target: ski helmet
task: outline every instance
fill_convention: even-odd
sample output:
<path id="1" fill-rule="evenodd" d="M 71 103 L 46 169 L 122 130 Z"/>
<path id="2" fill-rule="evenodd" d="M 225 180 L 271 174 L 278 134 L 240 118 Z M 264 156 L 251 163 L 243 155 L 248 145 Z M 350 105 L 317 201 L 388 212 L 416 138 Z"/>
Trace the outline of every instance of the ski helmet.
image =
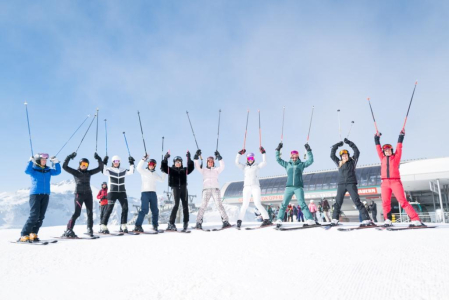
<path id="1" fill-rule="evenodd" d="M 382 150 L 384 153 L 386 149 L 391 149 L 392 154 L 393 152 L 393 148 L 391 144 L 386 144 L 382 146 Z"/>
<path id="2" fill-rule="evenodd" d="M 112 158 L 112 162 L 116 161 L 120 162 L 121 160 L 119 156 L 118 155 L 114 155 Z"/>
<path id="3" fill-rule="evenodd" d="M 41 164 L 41 160 L 42 158 L 47 159 L 49 158 L 49 155 L 46 153 L 38 153 L 34 155 L 34 160 L 35 158 L 36 163 L 40 165 Z"/>
<path id="4" fill-rule="evenodd" d="M 148 169 L 151 165 L 152 166 L 156 167 L 157 163 L 155 159 L 150 159 L 148 163 Z"/>
<path id="5" fill-rule="evenodd" d="M 107 188 L 107 182 L 103 182 L 101 186 L 102 186 L 103 189 L 103 185 L 106 185 Z"/>
<path id="6" fill-rule="evenodd" d="M 339 153 L 339 154 L 341 158 L 343 154 L 347 154 L 349 158 L 349 151 L 345 149 L 342 149 Z"/>
<path id="7" fill-rule="evenodd" d="M 86 166 L 87 168 L 89 164 L 89 160 L 86 158 L 82 158 L 79 162 L 80 167 L 83 163 L 84 165 L 87 164 Z"/>
<path id="8" fill-rule="evenodd" d="M 299 152 L 295 150 L 292 150 L 291 152 L 291 156 L 294 155 L 298 155 L 299 157 Z"/>
<path id="9" fill-rule="evenodd" d="M 250 164 L 254 163 L 255 159 L 255 157 L 254 153 L 249 153 L 247 156 L 247 162 L 248 164 L 252 163 Z"/>
<path id="10" fill-rule="evenodd" d="M 178 156 L 176 156 L 175 158 L 174 156 L 173 163 L 175 163 L 176 161 L 180 161 L 182 163 L 183 162 L 182 157 Z"/>

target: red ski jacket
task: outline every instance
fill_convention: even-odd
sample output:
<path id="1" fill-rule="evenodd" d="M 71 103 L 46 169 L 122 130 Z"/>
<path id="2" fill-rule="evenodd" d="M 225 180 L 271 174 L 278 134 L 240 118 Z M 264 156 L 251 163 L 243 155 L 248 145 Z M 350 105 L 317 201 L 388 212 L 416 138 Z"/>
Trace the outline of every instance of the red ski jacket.
<path id="1" fill-rule="evenodd" d="M 97 197 L 97 199 L 100 199 L 100 205 L 103 206 L 108 204 L 107 196 L 108 192 L 107 188 L 105 189 L 101 189 L 98 194 Z"/>
<path id="2" fill-rule="evenodd" d="M 402 142 L 398 142 L 395 150 L 394 154 L 389 157 L 385 156 L 379 144 L 376 145 L 376 149 L 378 153 L 379 157 L 381 161 L 381 179 L 400 179 L 400 175 L 399 168 L 400 163 L 402 154 Z"/>

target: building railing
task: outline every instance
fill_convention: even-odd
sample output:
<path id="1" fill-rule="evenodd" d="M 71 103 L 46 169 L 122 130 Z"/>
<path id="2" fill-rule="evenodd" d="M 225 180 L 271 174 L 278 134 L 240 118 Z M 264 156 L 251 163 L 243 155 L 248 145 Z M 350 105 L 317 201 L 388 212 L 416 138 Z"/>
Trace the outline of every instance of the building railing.
<path id="1" fill-rule="evenodd" d="M 419 216 L 421 221 L 425 223 L 442 223 L 443 221 L 443 216 L 441 212 L 429 212 L 425 213 L 421 213 L 417 215 Z M 394 213 L 396 214 L 392 214 L 393 223 L 394 222 L 399 223 L 403 223 L 412 222 L 406 213 Z M 444 218 L 446 223 L 449 223 L 449 212 L 444 212 Z"/>

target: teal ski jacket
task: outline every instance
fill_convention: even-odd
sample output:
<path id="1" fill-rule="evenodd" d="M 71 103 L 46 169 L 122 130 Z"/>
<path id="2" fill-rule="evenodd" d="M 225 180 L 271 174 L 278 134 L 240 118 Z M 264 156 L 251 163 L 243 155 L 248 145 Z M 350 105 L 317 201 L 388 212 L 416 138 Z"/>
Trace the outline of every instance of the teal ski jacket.
<path id="1" fill-rule="evenodd" d="M 313 162 L 313 156 L 312 151 L 307 151 L 307 160 L 303 163 L 299 158 L 295 163 L 293 160 L 285 161 L 280 158 L 280 152 L 276 150 L 276 159 L 278 163 L 286 169 L 287 175 L 287 180 L 286 187 L 298 187 L 303 188 L 303 181 L 302 174 L 305 168 L 309 167 Z"/>

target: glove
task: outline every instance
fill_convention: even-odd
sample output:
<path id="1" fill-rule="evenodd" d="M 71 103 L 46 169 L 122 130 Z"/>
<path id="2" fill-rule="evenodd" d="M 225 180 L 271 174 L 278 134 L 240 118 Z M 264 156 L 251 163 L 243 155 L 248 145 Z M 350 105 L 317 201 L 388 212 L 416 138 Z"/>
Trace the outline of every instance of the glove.
<path id="1" fill-rule="evenodd" d="M 283 145 L 282 141 L 281 143 L 279 143 L 278 147 L 274 150 L 279 151 L 282 149 Z"/>
<path id="2" fill-rule="evenodd" d="M 164 161 L 167 161 L 170 156 L 171 155 L 167 152 L 164 157 Z"/>
<path id="3" fill-rule="evenodd" d="M 73 159 L 76 157 L 77 153 L 75 152 L 71 153 L 73 154 L 68 155 L 67 159 L 68 158 Z"/>
<path id="4" fill-rule="evenodd" d="M 376 134 L 375 133 L 374 141 L 375 139 L 375 144 L 378 145 L 380 145 L 380 135 Z"/>
<path id="5" fill-rule="evenodd" d="M 36 161 L 34 157 L 33 156 L 29 158 L 31 159 L 28 161 L 32 161 L 35 165 L 36 163 Z"/>
<path id="6" fill-rule="evenodd" d="M 50 159 L 50 161 L 54 164 L 59 163 L 59 160 L 55 157 L 57 156 L 52 156 Z"/>
<path id="7" fill-rule="evenodd" d="M 128 161 L 129 159 L 129 164 L 131 165 L 135 165 L 134 164 L 135 159 L 131 156 L 129 156 Z"/>
<path id="8" fill-rule="evenodd" d="M 186 154 L 188 161 L 191 160 L 191 154 L 188 150 Z"/>
<path id="9" fill-rule="evenodd" d="M 307 143 L 304 145 L 306 150 L 308 151 L 312 151 L 308 143 Z"/>
<path id="10" fill-rule="evenodd" d="M 403 130 L 405 129 L 401 130 L 398 140 L 398 143 L 402 143 L 404 139 L 405 135 L 405 130 Z"/>
<path id="11" fill-rule="evenodd" d="M 261 154 L 265 154 L 266 153 L 265 149 L 261 146 L 259 149 L 261 153 Z"/>
<path id="12" fill-rule="evenodd" d="M 107 156 L 105 156 L 103 160 L 103 164 L 106 165 L 107 165 L 109 157 Z"/>
<path id="13" fill-rule="evenodd" d="M 145 161 L 148 159 L 149 155 L 147 154 L 141 159 Z"/>
<path id="14" fill-rule="evenodd" d="M 216 159 L 220 161 L 222 158 L 222 157 L 218 151 L 215 151 L 215 154 L 214 152 Z"/>
<path id="15" fill-rule="evenodd" d="M 332 146 L 336 148 L 343 146 L 345 144 L 343 142 L 339 142 L 335 144 Z"/>
<path id="16" fill-rule="evenodd" d="M 351 141 L 346 138 L 344 139 L 344 143 L 348 144 L 348 145 L 352 143 Z"/>
<path id="17" fill-rule="evenodd" d="M 101 160 L 101 158 L 95 151 L 94 156 L 94 158 L 98 160 Z"/>
<path id="18" fill-rule="evenodd" d="M 245 152 L 246 154 L 246 149 L 243 149 L 239 151 L 238 154 L 243 155 Z"/>

